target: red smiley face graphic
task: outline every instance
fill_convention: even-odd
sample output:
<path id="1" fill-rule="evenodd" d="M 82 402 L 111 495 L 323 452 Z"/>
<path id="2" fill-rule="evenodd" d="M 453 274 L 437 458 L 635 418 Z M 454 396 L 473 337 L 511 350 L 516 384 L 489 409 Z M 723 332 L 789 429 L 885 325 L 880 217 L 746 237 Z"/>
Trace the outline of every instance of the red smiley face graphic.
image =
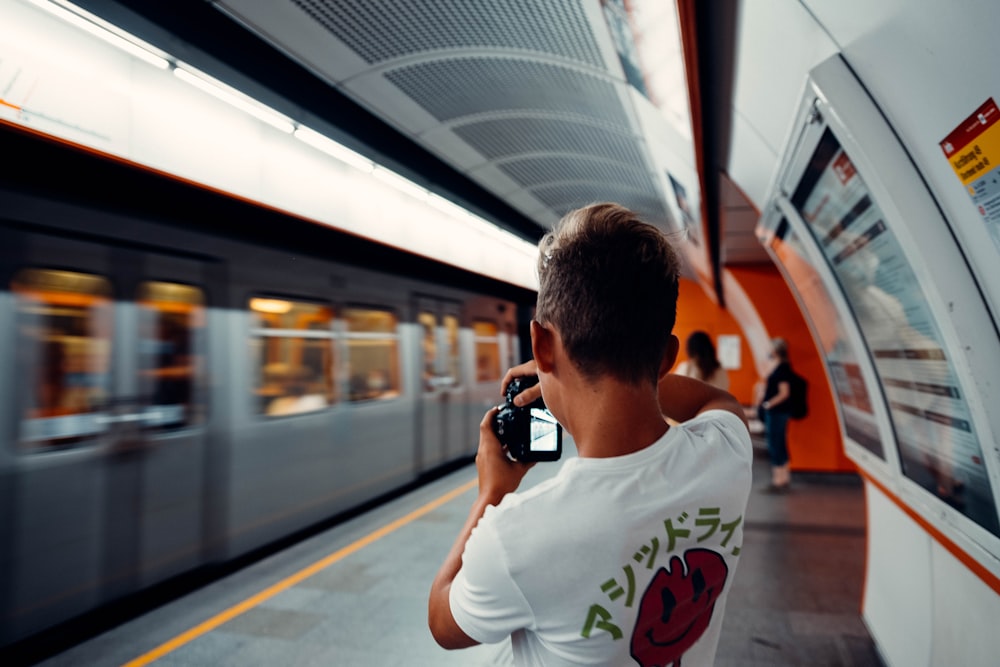
<path id="1" fill-rule="evenodd" d="M 643 667 L 679 667 L 683 655 L 703 634 L 710 623 L 715 604 L 724 587 L 728 574 L 728 568 L 721 554 L 705 549 L 694 549 L 685 552 L 683 564 L 678 555 L 671 558 L 668 569 L 660 568 L 650 582 L 641 600 L 631 640 L 631 656 Z"/>

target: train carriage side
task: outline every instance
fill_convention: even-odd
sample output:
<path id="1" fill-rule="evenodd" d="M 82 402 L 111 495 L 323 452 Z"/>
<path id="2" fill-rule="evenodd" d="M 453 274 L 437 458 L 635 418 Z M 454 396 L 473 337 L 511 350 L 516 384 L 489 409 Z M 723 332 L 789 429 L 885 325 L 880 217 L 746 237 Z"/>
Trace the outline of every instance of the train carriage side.
<path id="1" fill-rule="evenodd" d="M 6 251 L 0 275 L 3 282 L 3 354 L 7 357 L 1 379 L 4 483 L 1 599 L 3 639 L 20 636 L 202 564 L 209 442 L 206 412 L 207 369 L 204 365 L 206 286 L 211 258 L 46 230 L 4 225 L 0 231 Z"/>
<path id="2" fill-rule="evenodd" d="M 233 260 L 227 328 L 232 439 L 226 472 L 228 477 L 227 556 L 237 555 L 302 528 L 414 479 L 415 405 L 411 367 L 416 363 L 412 347 L 406 340 L 407 300 L 394 282 L 325 261 L 251 247 Z"/>
<path id="3" fill-rule="evenodd" d="M 472 297 L 468 304 L 469 327 L 464 334 L 469 338 L 464 348 L 468 356 L 466 362 L 470 371 L 470 409 L 474 416 L 473 422 L 478 426 L 486 409 L 504 402 L 500 389 L 500 382 L 507 369 L 520 362 L 523 352 L 518 335 L 518 319 L 528 307 L 522 305 L 519 312 L 516 304 L 478 295 Z M 469 453 L 474 454 L 478 438 L 474 431 L 467 440 L 473 448 Z"/>
<path id="4" fill-rule="evenodd" d="M 487 407 L 498 402 L 501 372 L 518 358 L 516 319 L 525 294 L 451 270 L 409 275 L 384 254 L 368 268 L 282 245 L 199 231 L 176 220 L 166 225 L 141 215 L 123 216 L 89 202 L 69 204 L 20 192 L 0 191 L 5 212 L 0 224 L 1 375 L 0 518 L 0 646 L 50 628 L 70 618 L 203 565 L 240 556 L 354 507 L 475 453 L 478 425 Z"/>
<path id="5" fill-rule="evenodd" d="M 500 381 L 507 368 L 519 362 L 521 352 L 517 332 L 518 305 L 514 302 L 494 296 L 445 289 L 436 285 L 433 295 L 427 292 L 418 293 L 414 300 L 422 360 L 421 396 L 419 422 L 418 461 L 422 473 L 446 461 L 475 454 L 478 443 L 478 426 L 486 411 L 501 401 Z"/>

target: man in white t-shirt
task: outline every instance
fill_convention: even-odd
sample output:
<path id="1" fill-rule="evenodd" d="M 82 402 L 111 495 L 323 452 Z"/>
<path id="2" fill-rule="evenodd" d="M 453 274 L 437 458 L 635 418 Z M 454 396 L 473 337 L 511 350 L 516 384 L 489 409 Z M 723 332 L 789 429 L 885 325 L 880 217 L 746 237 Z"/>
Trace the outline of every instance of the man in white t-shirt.
<path id="1" fill-rule="evenodd" d="M 539 396 L 575 441 L 579 457 L 567 460 L 555 477 L 521 493 L 514 493 L 530 466 L 510 459 L 492 431 L 495 408 L 482 419 L 477 460 L 479 492 L 466 523 L 431 587 L 428 623 L 437 642 L 448 649 L 511 638 L 515 665 L 680 665 L 712 665 L 728 596 L 742 543 L 742 524 L 751 482 L 752 449 L 741 406 L 730 394 L 694 379 L 670 375 L 679 345 L 673 333 L 679 273 L 677 255 L 662 233 L 616 204 L 598 204 L 569 213 L 540 244 L 538 301 L 531 333 L 534 360 L 508 371 L 503 387 L 515 377 L 537 375 L 539 383 L 517 397 L 517 404 L 527 404 Z M 669 427 L 663 416 L 681 423 Z"/>

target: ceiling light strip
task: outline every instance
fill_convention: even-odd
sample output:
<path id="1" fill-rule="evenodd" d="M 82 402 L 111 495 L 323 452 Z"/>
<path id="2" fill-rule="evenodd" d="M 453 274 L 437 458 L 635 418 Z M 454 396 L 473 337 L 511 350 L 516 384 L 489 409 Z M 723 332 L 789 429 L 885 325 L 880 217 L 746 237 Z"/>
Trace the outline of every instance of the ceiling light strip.
<path id="1" fill-rule="evenodd" d="M 293 132 L 293 136 L 310 146 L 336 159 L 365 173 L 372 173 L 375 167 L 374 163 L 360 154 L 340 144 L 326 136 L 300 124 Z"/>
<path id="2" fill-rule="evenodd" d="M 524 239 L 394 172 L 374 162 L 323 134 L 295 122 L 291 119 L 207 74 L 185 63 L 176 60 L 129 34 L 120 31 L 114 26 L 64 0 L 27 0 L 32 4 L 73 26 L 159 69 L 171 69 L 178 79 L 283 132 L 289 134 L 324 154 L 376 178 L 399 191 L 477 229 L 482 233 L 522 251 L 527 243 Z"/>
<path id="3" fill-rule="evenodd" d="M 295 125 L 290 119 L 244 95 L 244 94 L 185 64 L 178 63 L 173 70 L 174 74 L 183 81 L 195 87 L 285 133 L 290 134 L 295 130 Z"/>
<path id="4" fill-rule="evenodd" d="M 126 38 L 108 28 L 97 18 L 72 4 L 55 0 L 29 0 L 30 3 L 62 20 L 155 67 L 165 70 L 170 66 L 169 60 L 156 52 L 151 46 L 143 44 L 133 38 Z"/>

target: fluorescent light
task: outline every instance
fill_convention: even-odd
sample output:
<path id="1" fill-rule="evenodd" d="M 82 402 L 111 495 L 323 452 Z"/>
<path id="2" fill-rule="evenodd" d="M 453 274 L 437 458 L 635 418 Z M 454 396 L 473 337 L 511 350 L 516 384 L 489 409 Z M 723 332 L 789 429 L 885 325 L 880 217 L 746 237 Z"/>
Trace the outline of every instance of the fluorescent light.
<path id="1" fill-rule="evenodd" d="M 285 133 L 292 133 L 295 129 L 293 123 L 282 115 L 207 75 L 187 66 L 178 64 L 173 71 L 178 78 L 203 91 L 260 120 Z"/>
<path id="2" fill-rule="evenodd" d="M 496 240 L 504 243 L 513 248 L 531 253 L 537 252 L 537 245 L 518 236 L 505 229 L 498 226 L 486 220 L 474 216 L 468 221 L 473 227 L 477 227 L 482 233 L 492 237 Z"/>
<path id="3" fill-rule="evenodd" d="M 115 32 L 116 28 L 87 12 L 63 0 L 28 0 L 33 4 L 66 22 L 160 69 L 168 69 L 171 64 L 169 60 L 154 52 L 153 47 L 144 44 L 139 40 L 130 35 L 123 36 Z M 289 119 L 232 88 L 186 65 L 177 64 L 174 69 L 175 76 L 285 133 L 290 133 L 296 128 Z"/>
<path id="4" fill-rule="evenodd" d="M 151 47 L 140 45 L 134 37 L 125 38 L 100 25 L 97 18 L 69 3 L 46 0 L 30 0 L 31 3 L 70 24 L 160 69 L 167 69 L 170 65 L 168 60 L 153 52 Z"/>
<path id="5" fill-rule="evenodd" d="M 440 211 L 478 231 L 510 246 L 518 250 L 531 252 L 536 249 L 536 245 L 497 225 L 474 214 L 451 201 L 434 193 L 429 193 L 427 203 L 432 207 Z"/>
<path id="6" fill-rule="evenodd" d="M 308 145 L 365 173 L 372 173 L 374 166 L 372 161 L 350 149 L 319 133 L 304 126 L 300 126 L 295 129 L 293 135 Z"/>
<path id="7" fill-rule="evenodd" d="M 471 214 L 467 210 L 449 200 L 434 193 L 430 193 L 427 200 L 428 204 L 434 208 L 452 217 L 462 219 Z"/>
<path id="8" fill-rule="evenodd" d="M 284 314 L 290 312 L 293 306 L 292 303 L 284 300 L 263 298 L 255 297 L 250 300 L 250 305 L 251 309 L 260 312 L 274 314 Z"/>
<path id="9" fill-rule="evenodd" d="M 380 165 L 376 165 L 373 175 L 380 180 L 388 184 L 398 190 L 421 201 L 426 201 L 429 195 L 427 190 L 390 170 L 385 168 Z"/>

